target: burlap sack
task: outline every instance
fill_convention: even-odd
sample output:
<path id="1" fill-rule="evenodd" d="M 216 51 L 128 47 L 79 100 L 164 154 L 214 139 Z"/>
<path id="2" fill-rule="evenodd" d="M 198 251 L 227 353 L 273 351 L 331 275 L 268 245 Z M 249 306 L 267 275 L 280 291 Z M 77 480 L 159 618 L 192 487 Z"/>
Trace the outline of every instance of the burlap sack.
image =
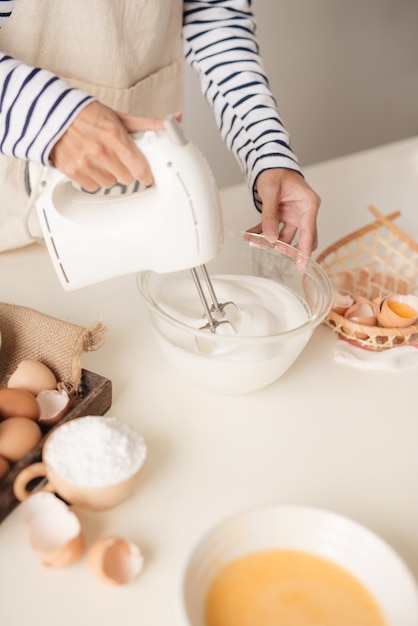
<path id="1" fill-rule="evenodd" d="M 1 336 L 0 355 L 0 388 L 5 388 L 10 375 L 14 372 L 21 361 L 27 359 L 39 360 L 50 368 L 58 380 L 59 388 L 65 388 L 71 395 L 80 392 L 82 372 L 81 359 L 82 353 L 95 350 L 103 344 L 106 338 L 107 328 L 99 321 L 89 328 L 85 328 L 52 317 L 30 308 L 6 303 L 0 303 L 0 332 Z"/>

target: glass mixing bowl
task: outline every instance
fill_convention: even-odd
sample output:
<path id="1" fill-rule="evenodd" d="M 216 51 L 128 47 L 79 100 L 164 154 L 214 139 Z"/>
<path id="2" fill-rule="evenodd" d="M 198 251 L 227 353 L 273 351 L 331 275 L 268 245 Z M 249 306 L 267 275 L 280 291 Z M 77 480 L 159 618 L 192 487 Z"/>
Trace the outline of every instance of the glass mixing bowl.
<path id="1" fill-rule="evenodd" d="M 197 385 L 213 392 L 225 394 L 243 394 L 265 387 L 283 375 L 303 350 L 316 327 L 324 320 L 330 309 L 332 301 L 332 286 L 324 270 L 312 259 L 304 255 L 294 247 L 278 242 L 271 244 L 261 236 L 240 232 L 226 233 L 221 253 L 206 265 L 219 303 L 233 300 L 234 304 L 225 307 L 227 323 L 220 324 L 214 332 L 204 327 L 206 323 L 203 306 L 189 270 L 162 275 L 148 270 L 137 275 L 138 288 L 146 303 L 154 333 L 162 352 L 178 373 Z"/>

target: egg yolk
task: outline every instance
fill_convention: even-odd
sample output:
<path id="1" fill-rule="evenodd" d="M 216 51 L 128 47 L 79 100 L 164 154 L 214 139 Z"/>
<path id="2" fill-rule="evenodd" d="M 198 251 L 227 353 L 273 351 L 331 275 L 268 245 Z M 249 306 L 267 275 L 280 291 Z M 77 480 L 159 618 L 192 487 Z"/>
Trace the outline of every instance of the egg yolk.
<path id="1" fill-rule="evenodd" d="M 389 309 L 393 311 L 397 316 L 404 318 L 411 318 L 416 316 L 416 313 L 414 309 L 408 305 L 399 302 L 391 301 L 392 302 L 387 302 Z"/>
<path id="2" fill-rule="evenodd" d="M 327 560 L 312 554 L 290 550 L 273 550 L 252 553 L 239 558 L 222 567 L 214 579 L 207 594 L 205 608 L 206 626 L 311 626 L 315 624 L 323 626 L 388 626 L 372 596 L 360 582 L 344 569 Z"/>

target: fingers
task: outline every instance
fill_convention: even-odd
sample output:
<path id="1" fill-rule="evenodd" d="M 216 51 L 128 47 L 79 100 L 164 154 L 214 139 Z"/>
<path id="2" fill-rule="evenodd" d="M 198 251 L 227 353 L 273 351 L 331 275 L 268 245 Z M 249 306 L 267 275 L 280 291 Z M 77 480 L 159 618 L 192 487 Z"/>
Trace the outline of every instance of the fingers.
<path id="1" fill-rule="evenodd" d="M 277 185 L 271 184 L 268 180 L 258 191 L 263 203 L 261 225 L 263 234 L 268 241 L 273 242 L 279 238 L 280 217 L 278 208 L 280 204 L 280 194 L 281 188 Z"/>
<path id="2" fill-rule="evenodd" d="M 279 239 L 285 243 L 291 244 L 295 237 L 297 232 L 297 227 L 291 224 L 284 224 L 280 230 L 279 233 L 278 239 Z"/>
<path id="3" fill-rule="evenodd" d="M 130 133 L 149 130 L 158 131 L 164 129 L 164 121 L 160 118 L 142 118 L 118 113 L 98 102 L 93 102 L 84 108 L 51 150 L 49 162 L 88 191 L 93 191 L 100 187 L 111 187 L 117 182 L 127 185 L 137 180 L 147 187 L 153 183 L 153 176 L 149 165 L 145 157 L 136 146 Z M 179 113 L 176 118 L 182 119 Z"/>
<path id="4" fill-rule="evenodd" d="M 278 168 L 262 172 L 257 179 L 257 191 L 262 201 L 262 215 L 261 228 L 266 239 L 272 242 L 279 239 L 285 243 L 292 244 L 298 234 L 297 248 L 309 257 L 317 245 L 317 234 L 316 221 L 321 199 L 306 182 L 299 172 Z"/>
<path id="5" fill-rule="evenodd" d="M 126 174 L 122 172 L 118 174 L 118 181 L 128 184 L 134 180 L 139 180 L 146 186 L 153 184 L 153 177 L 148 162 L 135 145 L 131 137 L 129 137 L 129 143 L 125 146 L 126 150 L 121 153 L 121 159 L 125 168 L 126 173 L 131 176 L 130 180 L 126 180 Z M 117 115 L 129 133 L 142 132 L 149 130 L 157 132 L 164 129 L 164 119 L 153 117 L 143 118 L 125 115 L 117 112 Z M 182 115 L 179 111 L 175 116 L 179 123 L 182 119 Z"/>
<path id="6" fill-rule="evenodd" d="M 263 232 L 262 229 L 262 224 L 260 223 L 250 228 L 245 232 L 257 234 L 261 234 Z"/>
<path id="7" fill-rule="evenodd" d="M 309 257 L 316 248 L 317 248 L 318 244 L 318 239 L 316 223 L 316 217 L 317 213 L 313 211 L 309 214 L 308 212 L 306 221 L 300 229 L 299 234 L 299 239 L 297 247 Z"/>
<path id="8" fill-rule="evenodd" d="M 119 182 L 126 185 L 131 183 L 135 180 L 139 180 L 145 185 L 152 184 L 153 180 L 149 166 L 144 156 L 136 148 L 134 144 L 120 149 L 118 159 L 112 152 L 108 152 L 105 147 L 95 146 L 84 152 L 78 148 L 78 141 L 74 141 L 68 136 L 65 142 L 56 145 L 50 159 L 53 165 L 64 173 L 72 180 L 76 182 L 90 192 L 100 187 L 109 188 Z"/>
<path id="9" fill-rule="evenodd" d="M 130 133 L 140 132 L 148 130 L 157 131 L 164 129 L 164 121 L 162 118 L 150 117 L 140 117 L 132 116 L 117 112 L 116 114 L 119 119 L 122 123 L 126 130 Z"/>

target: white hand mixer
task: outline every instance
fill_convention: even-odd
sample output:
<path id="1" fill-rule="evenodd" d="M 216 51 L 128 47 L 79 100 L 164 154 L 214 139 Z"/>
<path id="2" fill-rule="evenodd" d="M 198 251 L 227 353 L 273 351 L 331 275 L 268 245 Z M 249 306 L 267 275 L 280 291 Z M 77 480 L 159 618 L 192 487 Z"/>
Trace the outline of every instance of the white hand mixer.
<path id="1" fill-rule="evenodd" d="M 221 208 L 214 177 L 206 160 L 198 149 L 187 139 L 175 118 L 169 117 L 164 122 L 164 131 L 131 135 L 137 146 L 147 159 L 153 173 L 155 184 L 147 189 L 120 195 L 95 195 L 77 189 L 66 176 L 56 169 L 45 168 L 39 186 L 40 192 L 36 200 L 36 209 L 45 243 L 60 282 L 66 291 L 71 291 L 115 277 L 146 270 L 162 273 L 191 269 L 207 320 L 206 328 L 215 331 L 218 325 L 229 321 L 225 316 L 224 308 L 231 303 L 219 303 L 204 264 L 215 257 L 223 245 L 223 230 Z M 202 273 L 212 305 L 199 278 L 198 267 Z"/>

